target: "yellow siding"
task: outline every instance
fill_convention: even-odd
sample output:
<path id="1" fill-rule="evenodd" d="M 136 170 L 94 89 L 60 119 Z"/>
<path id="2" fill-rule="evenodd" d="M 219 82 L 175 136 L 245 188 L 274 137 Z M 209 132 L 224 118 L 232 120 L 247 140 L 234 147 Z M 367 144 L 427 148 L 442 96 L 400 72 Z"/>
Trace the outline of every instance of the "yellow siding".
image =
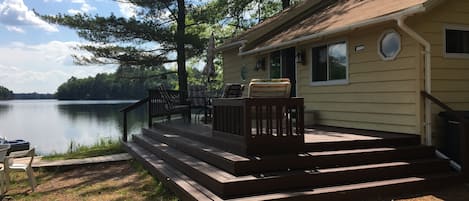
<path id="1" fill-rule="evenodd" d="M 305 44 L 298 48 L 306 49 L 307 65 L 298 66 L 298 95 L 305 98 L 306 111 L 315 111 L 318 118 L 316 123 L 325 125 L 406 133 L 417 134 L 421 133 L 419 118 L 420 110 L 418 90 L 420 90 L 418 77 L 420 70 L 420 60 L 418 56 L 418 44 L 408 36 L 400 31 L 392 22 L 388 24 L 356 31 L 330 40 L 326 39 L 317 43 Z M 320 86 L 311 86 L 311 46 L 328 42 L 340 41 L 345 39 L 348 45 L 349 67 L 349 83 L 344 85 Z M 397 59 L 393 61 L 383 61 L 378 54 L 377 42 L 383 31 L 391 28 L 401 33 L 402 47 Z M 366 49 L 358 53 L 353 49 L 358 45 L 364 45 Z"/>
<path id="2" fill-rule="evenodd" d="M 260 79 L 267 78 L 268 76 L 267 70 L 263 71 L 264 70 L 255 71 L 255 67 L 257 59 L 255 56 L 250 56 L 242 57 L 238 56 L 238 48 L 234 48 L 223 52 L 223 75 L 224 83 L 241 83 L 247 85 L 251 79 L 259 78 Z M 241 80 L 241 70 L 244 65 L 247 71 L 247 76 L 246 80 Z M 247 94 L 247 90 L 245 90 L 243 94 Z"/>
<path id="3" fill-rule="evenodd" d="M 432 94 L 443 102 L 457 110 L 469 110 L 469 58 L 462 59 L 460 58 L 449 58 L 444 56 L 444 28 L 448 25 L 460 25 L 469 27 L 469 2 L 458 0 L 446 0 L 444 3 L 427 13 L 410 19 L 409 24 L 420 34 L 431 43 L 432 47 L 432 77 Z M 441 131 L 441 120 L 437 115 L 442 109 L 434 105 L 432 106 L 433 119 L 434 136 Z"/>

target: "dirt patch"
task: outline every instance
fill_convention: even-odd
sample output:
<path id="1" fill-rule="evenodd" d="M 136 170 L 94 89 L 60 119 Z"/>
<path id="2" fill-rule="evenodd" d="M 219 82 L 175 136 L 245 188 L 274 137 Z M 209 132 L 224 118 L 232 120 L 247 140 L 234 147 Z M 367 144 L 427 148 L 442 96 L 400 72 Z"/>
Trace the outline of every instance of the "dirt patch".
<path id="1" fill-rule="evenodd" d="M 458 184 L 460 185 L 455 185 L 450 187 L 438 190 L 435 191 L 422 193 L 418 195 L 408 196 L 405 198 L 398 199 L 395 201 L 469 201 L 469 184 Z"/>
<path id="2" fill-rule="evenodd" d="M 156 201 L 177 200 L 162 184 L 151 177 L 141 166 L 134 162 L 120 162 L 116 163 L 110 163 L 80 167 L 67 170 L 37 170 L 35 174 L 39 184 L 35 192 L 31 192 L 24 173 L 20 173 L 12 175 L 12 184 L 6 196 L 3 200 L 19 200 L 23 201 L 52 200 L 71 200 L 69 201 L 82 200 L 99 201 L 103 200 L 110 201 L 118 201 L 129 200 L 142 201 L 146 200 Z M 413 195 L 399 198 L 382 199 L 378 201 L 389 201 L 393 200 L 400 201 L 469 201 L 469 184 L 460 184 L 455 186 L 430 192 L 425 192 L 417 195 Z"/>
<path id="3" fill-rule="evenodd" d="M 175 200 L 174 196 L 164 190 L 160 183 L 155 180 L 139 166 L 134 163 L 128 162 L 121 162 L 117 163 L 113 163 L 93 165 L 66 170 L 38 170 L 35 174 L 39 184 L 34 192 L 30 191 L 25 174 L 15 174 L 12 178 L 12 184 L 4 200 L 102 200 L 134 200 L 138 201 L 143 200 Z"/>

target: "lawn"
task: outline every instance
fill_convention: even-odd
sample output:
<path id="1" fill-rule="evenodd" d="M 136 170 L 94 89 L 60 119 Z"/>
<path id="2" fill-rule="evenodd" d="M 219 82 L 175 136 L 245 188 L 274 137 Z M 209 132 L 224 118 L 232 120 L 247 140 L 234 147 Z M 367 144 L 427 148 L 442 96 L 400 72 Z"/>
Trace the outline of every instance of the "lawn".
<path id="1" fill-rule="evenodd" d="M 140 165 L 135 162 L 127 162 L 109 163 L 79 167 L 67 170 L 59 169 L 49 170 L 41 169 L 34 171 L 39 185 L 38 185 L 35 192 L 31 192 L 28 184 L 26 175 L 23 173 L 15 173 L 12 177 L 12 182 L 9 190 L 3 200 L 21 200 L 25 201 L 52 200 L 94 200 L 99 201 L 103 200 L 110 201 L 117 201 L 130 200 L 141 201 L 148 200 L 155 201 L 177 200 L 174 195 L 163 187 L 161 183 L 157 181 L 143 169 Z"/>

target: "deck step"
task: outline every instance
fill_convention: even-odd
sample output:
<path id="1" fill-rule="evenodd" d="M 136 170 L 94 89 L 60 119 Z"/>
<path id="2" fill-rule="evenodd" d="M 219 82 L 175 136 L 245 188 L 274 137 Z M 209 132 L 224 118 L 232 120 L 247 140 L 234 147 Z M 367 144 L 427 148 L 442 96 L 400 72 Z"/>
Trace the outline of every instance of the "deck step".
<path id="1" fill-rule="evenodd" d="M 343 185 L 338 185 L 327 187 L 307 188 L 303 188 L 285 191 L 269 192 L 264 192 L 256 195 L 236 196 L 229 200 L 236 201 L 285 200 L 286 201 L 311 200 L 333 201 L 346 200 L 377 200 L 387 196 L 392 196 L 417 192 L 434 188 L 442 188 L 455 183 L 461 180 L 459 175 L 454 173 L 447 173 L 443 174 L 439 174 L 416 177 L 416 176 L 402 177 L 377 181 L 365 182 Z M 135 143 L 129 142 L 124 144 L 129 153 L 144 164 L 145 167 L 156 177 L 175 192 L 180 200 L 198 200 L 202 201 L 209 200 L 219 201 L 224 200 L 196 181 L 192 178 L 181 172 L 167 162 L 158 157 L 146 149 Z"/>
<path id="2" fill-rule="evenodd" d="M 275 172 L 242 176 L 236 176 L 183 152 L 179 151 L 167 144 L 155 140 L 145 135 L 138 135 L 133 137 L 137 143 L 183 173 L 187 175 L 219 196 L 225 198 L 248 195 L 259 193 L 272 192 L 309 187 L 321 187 L 371 181 L 407 176 L 449 171 L 448 161 L 439 159 L 428 159 L 412 161 L 396 161 L 377 164 L 373 164 L 335 168 L 288 171 Z M 314 159 L 320 155 L 312 155 Z"/>
<path id="3" fill-rule="evenodd" d="M 222 199 L 217 196 L 207 189 L 196 182 L 186 175 L 180 172 L 147 150 L 141 147 L 135 143 L 129 142 L 124 143 L 124 148 L 135 158 L 142 163 L 149 172 L 166 186 L 170 188 L 177 195 L 180 200 L 200 201 L 204 200 L 221 201 Z"/>
<path id="4" fill-rule="evenodd" d="M 350 201 L 383 200 L 383 198 L 392 196 L 415 193 L 435 189 L 441 189 L 457 183 L 461 182 L 461 176 L 456 173 L 448 173 L 444 174 L 432 175 L 416 177 L 405 177 L 394 179 L 360 183 L 354 184 L 320 188 L 298 190 L 296 191 L 283 192 L 239 198 L 228 200 L 231 201 L 309 201 L 315 200 L 326 201 L 341 201 L 345 200 Z"/>
<path id="5" fill-rule="evenodd" d="M 199 159 L 235 175 L 243 175 L 255 173 L 262 173 L 274 171 L 322 168 L 379 163 L 407 160 L 414 160 L 434 157 L 434 148 L 426 146 L 396 147 L 388 147 L 361 149 L 333 151 L 312 152 L 301 154 L 252 157 L 247 157 L 234 154 L 206 144 L 199 141 L 187 138 L 173 131 L 157 129 L 143 129 L 144 135 L 158 141 L 166 144 Z"/>

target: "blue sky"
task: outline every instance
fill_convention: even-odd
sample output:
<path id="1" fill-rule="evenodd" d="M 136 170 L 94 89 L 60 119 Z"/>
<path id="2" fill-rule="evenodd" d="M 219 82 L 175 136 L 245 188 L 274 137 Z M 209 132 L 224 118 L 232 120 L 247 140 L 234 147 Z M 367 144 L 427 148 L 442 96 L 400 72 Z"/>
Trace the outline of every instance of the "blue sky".
<path id="1" fill-rule="evenodd" d="M 62 27 L 49 24 L 34 15 L 33 10 L 39 13 L 53 15 L 58 13 L 69 14 L 82 13 L 97 14 L 106 16 L 112 13 L 118 16 L 132 16 L 134 11 L 130 5 L 125 3 L 120 3 L 110 0 L 0 0 L 0 85 L 8 88 L 16 93 L 34 92 L 45 93 L 54 93 L 59 85 L 64 82 L 72 76 L 79 77 L 85 77 L 94 75 L 101 72 L 113 72 L 116 66 L 78 66 L 74 64 L 70 54 L 86 54 L 73 49 L 73 47 L 86 42 L 78 37 L 75 31 Z"/>

